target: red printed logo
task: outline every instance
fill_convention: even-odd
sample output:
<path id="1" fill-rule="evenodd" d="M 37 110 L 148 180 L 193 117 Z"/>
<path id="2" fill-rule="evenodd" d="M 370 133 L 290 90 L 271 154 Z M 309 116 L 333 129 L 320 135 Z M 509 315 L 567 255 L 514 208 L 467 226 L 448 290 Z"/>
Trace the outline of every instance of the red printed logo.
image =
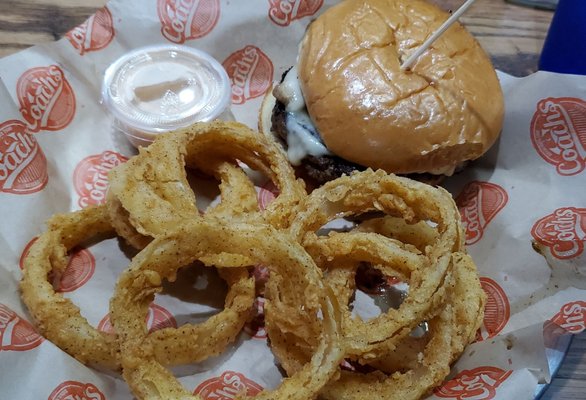
<path id="1" fill-rule="evenodd" d="M 435 396 L 442 398 L 461 400 L 471 399 L 480 400 L 487 400 L 495 398 L 496 390 L 512 373 L 512 371 L 507 371 L 494 367 L 485 366 L 463 371 L 434 391 Z"/>
<path id="2" fill-rule="evenodd" d="M 270 6 L 268 15 L 271 21 L 280 26 L 287 26 L 294 20 L 300 19 L 306 16 L 314 15 L 319 10 L 323 4 L 323 0 L 269 0 L 269 4 Z"/>
<path id="3" fill-rule="evenodd" d="M 47 160 L 42 150 L 35 139 L 29 132 L 25 124 L 17 120 L 10 120 L 0 124 L 0 192 L 19 194 L 29 194 L 37 192 L 43 189 L 46 185 L 48 181 Z"/>
<path id="4" fill-rule="evenodd" d="M 205 400 L 230 400 L 245 396 L 254 396 L 262 391 L 263 387 L 239 373 L 231 371 L 226 371 L 218 377 L 209 379 L 203 382 L 194 390 L 194 394 L 201 396 Z"/>
<path id="5" fill-rule="evenodd" d="M 269 88 L 273 79 L 273 65 L 270 59 L 257 47 L 249 45 L 233 53 L 223 62 L 223 66 L 226 70 L 231 81 L 232 93 L 232 103 L 237 104 L 242 104 L 249 100 L 263 95 Z"/>
<path id="6" fill-rule="evenodd" d="M 81 248 L 72 253 L 67 266 L 59 281 L 58 290 L 60 292 L 70 292 L 75 290 L 87 283 L 94 273 L 95 269 L 95 259 L 92 253 L 88 249 Z"/>
<path id="7" fill-rule="evenodd" d="M 495 184 L 487 182 L 474 181 L 467 184 L 456 200 L 466 231 L 466 244 L 471 245 L 478 242 L 482 238 L 485 228 L 490 222 L 506 204 L 508 200 L 508 196 L 505 190 L 501 187 Z"/>
<path id="8" fill-rule="evenodd" d="M 273 200 L 279 195 L 279 191 L 272 181 L 268 181 L 268 182 L 258 189 L 258 203 L 261 210 L 264 210 L 268 205 Z"/>
<path id="9" fill-rule="evenodd" d="M 83 159 L 74 170 L 73 179 L 74 186 L 76 191 L 80 197 L 78 201 L 79 206 L 83 208 L 93 205 L 104 204 L 108 187 L 108 174 L 111 169 L 127 161 L 127 158 L 113 151 L 106 151 L 100 154 L 90 156 Z"/>
<path id="10" fill-rule="evenodd" d="M 3 304 L 0 304 L 0 351 L 26 351 L 39 346 L 43 339 L 26 320 L 21 319 L 15 312 Z"/>
<path id="11" fill-rule="evenodd" d="M 533 145 L 541 157 L 547 162 L 555 166 L 558 174 L 566 176 L 576 175 L 584 170 L 586 166 L 586 102 L 578 98 L 565 98 L 548 98 L 540 101 L 537 105 L 537 109 L 531 122 L 531 138 Z"/>
<path id="12" fill-rule="evenodd" d="M 36 132 L 43 130 L 56 131 L 65 128 L 73 119 L 76 109 L 76 102 L 74 93 L 61 68 L 55 65 L 45 67 L 39 67 L 28 70 L 17 81 L 17 94 L 20 104 L 20 112 L 28 124 L 31 131 Z"/>
<path id="13" fill-rule="evenodd" d="M 19 265 L 21 270 L 24 269 L 24 261 L 26 257 L 27 257 L 31 247 L 36 241 L 39 238 L 37 237 L 34 238 L 28 242 L 21 254 L 21 256 L 19 260 Z"/>
<path id="14" fill-rule="evenodd" d="M 174 317 L 169 311 L 162 307 L 153 303 L 149 306 L 148 313 L 146 317 L 147 328 L 150 333 L 165 328 L 177 328 L 177 323 Z M 99 322 L 97 329 L 107 333 L 114 333 L 114 331 L 108 314 Z"/>
<path id="15" fill-rule="evenodd" d="M 563 328 L 570 333 L 577 334 L 586 330 L 586 302 L 582 301 L 575 301 L 564 305 L 559 312 L 552 318 L 552 322 Z"/>
<path id="16" fill-rule="evenodd" d="M 48 400 L 106 400 L 104 394 L 94 385 L 90 383 L 83 383 L 75 381 L 66 381 L 62 383 L 49 395 Z"/>
<path id="17" fill-rule="evenodd" d="M 264 309 L 265 299 L 262 297 L 257 297 L 254 302 L 253 307 L 253 313 L 251 319 L 244 325 L 244 330 L 247 334 L 256 339 L 267 339 L 267 334 L 265 328 L 264 313 Z"/>
<path id="18" fill-rule="evenodd" d="M 510 317 L 510 305 L 507 297 L 504 291 L 496 282 L 489 278 L 485 277 L 480 278 L 481 285 L 487 296 L 485 308 L 483 325 L 477 333 L 476 340 L 481 341 L 496 336 L 504 327 L 507 323 Z"/>
<path id="19" fill-rule="evenodd" d="M 161 24 L 161 31 L 163 36 L 168 40 L 174 43 L 181 44 L 187 40 L 200 38 L 210 33 L 217 23 L 220 15 L 220 0 L 157 0 L 157 8 L 158 14 Z"/>
<path id="20" fill-rule="evenodd" d="M 114 31 L 112 15 L 107 7 L 103 7 L 90 17 L 83 23 L 67 33 L 66 36 L 75 49 L 82 55 L 88 52 L 100 50 L 108 46 L 114 37 Z"/>
<path id="21" fill-rule="evenodd" d="M 71 292 L 79 288 L 89 281 L 95 271 L 95 259 L 93 255 L 88 249 L 82 248 L 76 248 L 71 251 L 68 263 L 63 273 L 59 276 L 54 276 L 53 283 L 56 291 L 62 293 Z M 28 254 L 31 247 L 38 238 L 33 238 L 26 246 L 21 255 L 19 263 L 21 269 L 24 269 L 24 261 Z"/>
<path id="22" fill-rule="evenodd" d="M 578 256 L 583 252 L 586 239 L 586 208 L 580 208 L 568 207 L 556 209 L 553 213 L 542 218 L 536 222 L 532 228 L 531 233 L 535 240 L 545 246 L 549 247 L 552 255 L 559 259 L 570 259 Z"/>

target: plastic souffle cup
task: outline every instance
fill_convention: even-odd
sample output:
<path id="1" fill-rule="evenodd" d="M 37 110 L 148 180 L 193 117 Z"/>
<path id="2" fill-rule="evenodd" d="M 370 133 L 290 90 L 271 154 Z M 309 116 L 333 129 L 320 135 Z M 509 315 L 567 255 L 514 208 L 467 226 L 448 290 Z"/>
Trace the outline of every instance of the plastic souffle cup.
<path id="1" fill-rule="evenodd" d="M 230 110 L 231 86 L 227 73 L 220 63 L 205 52 L 185 46 L 171 45 L 156 45 L 137 49 L 121 57 L 107 68 L 102 85 L 102 102 L 115 118 L 115 124 L 126 136 L 135 147 L 147 146 L 161 133 L 185 127 L 197 122 L 207 122 L 215 119 L 234 120 Z"/>

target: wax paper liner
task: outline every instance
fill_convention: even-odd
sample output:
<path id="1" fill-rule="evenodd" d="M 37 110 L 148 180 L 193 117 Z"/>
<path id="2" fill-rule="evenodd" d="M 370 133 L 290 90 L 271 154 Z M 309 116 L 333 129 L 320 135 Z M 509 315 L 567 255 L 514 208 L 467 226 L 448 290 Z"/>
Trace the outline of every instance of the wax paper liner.
<path id="1" fill-rule="evenodd" d="M 57 42 L 31 48 L 0 60 L 0 207 L 3 219 L 0 229 L 0 365 L 0 398 L 55 399 L 77 394 L 83 398 L 116 400 L 131 398 L 126 384 L 116 375 L 87 368 L 35 333 L 19 295 L 20 259 L 28 244 L 43 231 L 46 219 L 54 213 L 74 210 L 103 201 L 107 184 L 107 171 L 135 153 L 100 103 L 100 84 L 107 65 L 133 48 L 160 43 L 182 44 L 207 51 L 226 67 L 232 82 L 232 111 L 236 119 L 254 128 L 263 94 L 295 60 L 298 43 L 308 22 L 337 1 L 307 0 L 201 0 L 197 1 L 115 0 Z M 586 329 L 586 267 L 584 249 L 586 238 L 586 77 L 540 72 L 522 79 L 500 74 L 506 101 L 505 125 L 501 139 L 487 155 L 447 181 L 446 185 L 457 199 L 467 230 L 467 246 L 477 264 L 488 299 L 485 320 L 476 340 L 454 366 L 448 381 L 430 397 L 456 399 L 533 398 L 540 385 L 551 379 L 547 356 L 564 351 L 568 336 Z M 173 370 L 189 390 L 197 390 L 212 398 L 230 398 L 242 384 L 251 392 L 277 386 L 281 377 L 262 331 L 249 326 L 234 345 L 219 357 Z M 66 293 L 95 327 L 107 328 L 108 300 L 119 272 L 128 265 L 128 255 L 117 239 L 109 239 L 75 254 L 79 287 Z M 211 270 L 192 268 L 182 284 L 157 297 L 148 319 L 151 328 L 201 320 L 222 308 L 221 282 Z M 270 188 L 263 179 L 256 181 L 263 199 L 270 198 Z"/>

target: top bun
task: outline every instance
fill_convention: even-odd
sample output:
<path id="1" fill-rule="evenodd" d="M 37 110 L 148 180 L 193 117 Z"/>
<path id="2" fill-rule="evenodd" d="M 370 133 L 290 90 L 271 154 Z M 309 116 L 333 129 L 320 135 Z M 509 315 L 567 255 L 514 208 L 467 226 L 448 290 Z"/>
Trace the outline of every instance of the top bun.
<path id="1" fill-rule="evenodd" d="M 422 173 L 451 174 L 456 166 L 464 161 L 479 158 L 496 140 L 502 127 L 504 102 L 500 85 L 491 62 L 476 40 L 458 22 L 446 31 L 416 62 L 408 72 L 399 67 L 450 15 L 421 0 L 347 0 L 331 8 L 311 23 L 301 44 L 298 66 L 299 79 L 308 111 L 328 149 L 340 157 L 364 166 L 383 169 L 395 173 Z"/>

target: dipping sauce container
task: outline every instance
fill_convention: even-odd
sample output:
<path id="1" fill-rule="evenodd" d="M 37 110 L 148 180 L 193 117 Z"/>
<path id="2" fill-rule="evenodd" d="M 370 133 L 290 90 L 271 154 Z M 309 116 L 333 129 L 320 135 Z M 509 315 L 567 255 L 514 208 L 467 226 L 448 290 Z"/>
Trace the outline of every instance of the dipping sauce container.
<path id="1" fill-rule="evenodd" d="M 123 132 L 134 146 L 148 146 L 158 134 L 188 126 L 196 122 L 205 122 L 217 119 L 233 119 L 229 110 L 231 92 L 230 81 L 222 65 L 207 53 L 186 46 L 170 45 L 157 45 L 137 49 L 121 57 L 106 69 L 102 87 L 102 102 L 115 118 L 117 127 Z"/>

